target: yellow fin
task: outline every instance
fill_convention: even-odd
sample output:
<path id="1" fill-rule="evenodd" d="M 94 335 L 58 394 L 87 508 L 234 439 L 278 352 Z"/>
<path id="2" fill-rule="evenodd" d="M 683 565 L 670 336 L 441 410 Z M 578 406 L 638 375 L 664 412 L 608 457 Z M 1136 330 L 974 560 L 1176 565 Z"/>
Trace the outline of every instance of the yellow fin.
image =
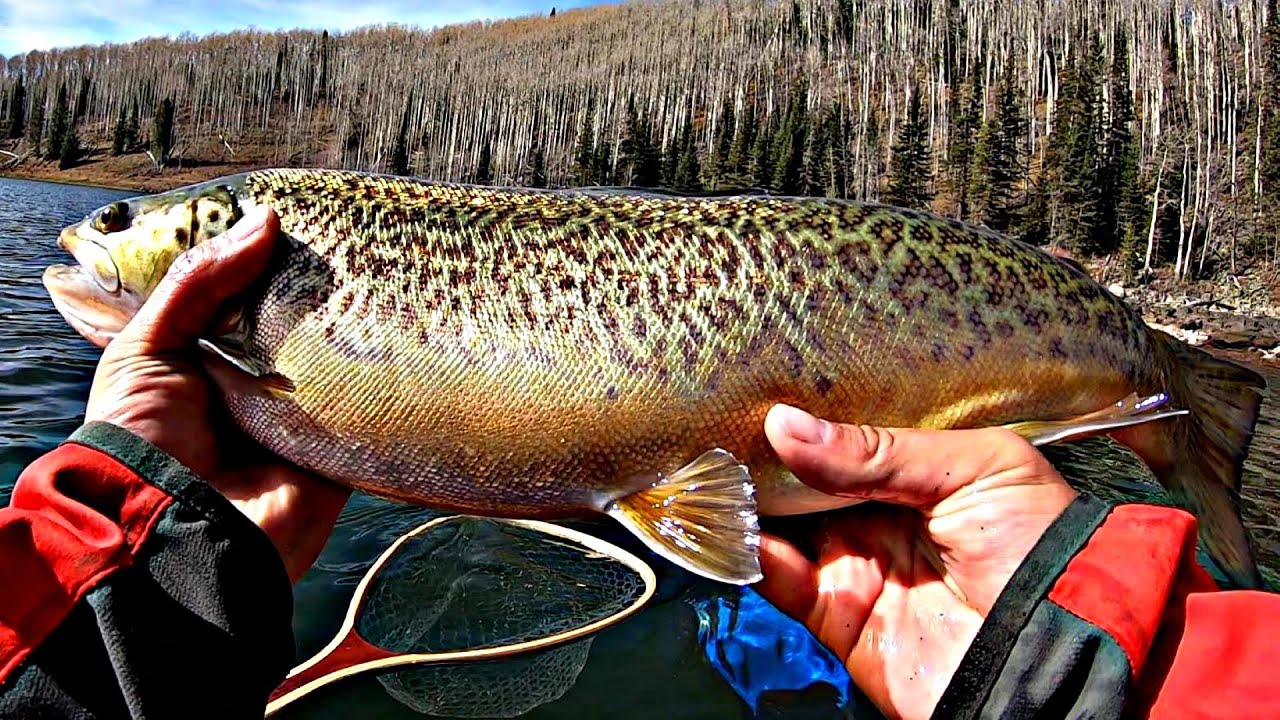
<path id="1" fill-rule="evenodd" d="M 747 469 L 725 450 L 715 448 L 669 476 L 661 476 L 649 487 L 611 503 L 605 511 L 632 531 L 654 552 L 694 573 L 722 582 L 743 585 L 758 581 L 762 577 L 758 555 L 760 540 L 754 485 Z"/>
<path id="2" fill-rule="evenodd" d="M 1189 414 L 1187 410 L 1178 410 L 1162 407 L 1169 399 L 1164 393 L 1142 398 L 1135 393 L 1109 407 L 1070 419 L 1058 421 L 1032 421 L 1009 424 L 1004 427 L 1022 436 L 1033 445 L 1038 446 L 1103 434 L 1118 429 Z"/>

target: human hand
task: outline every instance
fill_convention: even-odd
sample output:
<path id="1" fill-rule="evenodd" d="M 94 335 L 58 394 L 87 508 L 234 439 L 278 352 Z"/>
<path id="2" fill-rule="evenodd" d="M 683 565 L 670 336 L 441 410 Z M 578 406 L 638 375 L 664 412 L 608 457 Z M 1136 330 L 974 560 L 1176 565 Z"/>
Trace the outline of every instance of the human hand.
<path id="1" fill-rule="evenodd" d="M 270 537 L 283 559 L 291 580 L 299 579 L 320 552 L 350 491 L 311 475 L 270 455 L 228 422 L 203 364 L 212 361 L 195 344 L 215 321 L 223 305 L 245 289 L 267 268 L 279 229 L 278 218 L 269 211 L 248 214 L 223 235 L 194 247 L 176 260 L 159 286 L 125 328 L 105 347 L 90 392 L 85 421 L 105 421 L 127 429 L 173 456 L 217 489 Z"/>
<path id="2" fill-rule="evenodd" d="M 764 577 L 757 589 L 786 613 L 798 619 L 843 660 L 854 681 L 888 717 L 929 718 L 1003 588 L 1048 527 L 1072 502 L 1077 495 L 1038 450 L 1013 433 L 999 428 L 951 431 L 893 430 L 825 422 L 789 406 L 775 406 L 765 421 L 766 434 L 781 460 L 804 482 L 825 493 L 890 503 L 860 506 L 820 522 L 816 532 L 817 561 L 811 561 L 786 540 L 766 535 L 760 548 Z"/>

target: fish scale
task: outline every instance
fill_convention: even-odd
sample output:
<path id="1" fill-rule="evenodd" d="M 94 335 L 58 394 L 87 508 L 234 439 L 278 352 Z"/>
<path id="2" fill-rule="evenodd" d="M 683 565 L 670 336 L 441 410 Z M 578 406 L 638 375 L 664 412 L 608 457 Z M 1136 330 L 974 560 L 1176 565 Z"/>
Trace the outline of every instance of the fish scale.
<path id="1" fill-rule="evenodd" d="M 775 403 L 791 403 L 833 420 L 905 427 L 950 428 L 1071 419 L 1105 408 L 1128 395 L 1166 392 L 1201 417 L 1167 420 L 1116 434 L 1215 519 L 1220 551 L 1239 567 L 1249 564 L 1247 541 L 1233 534 L 1235 488 L 1252 424 L 1249 393 L 1261 380 L 1150 331 L 1138 315 L 1076 267 L 1012 239 L 920 212 L 835 200 L 749 196 L 705 198 L 609 191 L 537 191 L 450 185 L 337 171 L 267 169 L 128 203 L 136 227 L 116 234 L 118 245 L 167 242 L 159 216 L 200 229 L 202 208 L 225 201 L 228 214 L 268 205 L 278 214 L 289 245 L 245 308 L 238 331 L 208 344 L 249 371 L 224 391 L 232 415 L 259 442 L 303 467 L 375 494 L 478 514 L 547 517 L 602 511 L 615 516 L 658 551 L 711 577 L 743 579 L 735 563 L 752 554 L 755 515 L 815 512 L 852 503 L 808 489 L 781 466 L 762 434 L 764 416 Z M 1197 445 L 1212 451 L 1190 462 L 1182 448 Z M 130 268 L 129 250 L 114 250 L 117 265 Z M 68 233 L 93 236 L 93 218 Z"/>

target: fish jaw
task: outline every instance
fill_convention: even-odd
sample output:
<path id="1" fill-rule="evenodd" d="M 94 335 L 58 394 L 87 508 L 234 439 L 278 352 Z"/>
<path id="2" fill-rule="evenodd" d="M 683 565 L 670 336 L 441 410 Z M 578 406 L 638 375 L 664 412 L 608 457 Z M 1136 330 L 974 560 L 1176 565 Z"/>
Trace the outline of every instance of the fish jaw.
<path id="1" fill-rule="evenodd" d="M 141 307 L 146 298 L 127 283 L 118 258 L 110 249 L 119 245 L 117 234 L 109 236 L 94 228 L 90 220 L 66 227 L 59 235 L 58 245 L 71 254 L 79 265 L 73 266 L 55 264 L 46 269 L 42 280 L 57 310 L 78 333 L 97 346 L 103 347 L 120 332 Z"/>
<path id="2" fill-rule="evenodd" d="M 98 347 L 105 347 L 125 326 L 133 313 L 122 308 L 116 296 L 111 295 L 81 266 L 53 265 L 46 269 L 42 279 L 55 307 L 71 326 L 86 339 Z"/>

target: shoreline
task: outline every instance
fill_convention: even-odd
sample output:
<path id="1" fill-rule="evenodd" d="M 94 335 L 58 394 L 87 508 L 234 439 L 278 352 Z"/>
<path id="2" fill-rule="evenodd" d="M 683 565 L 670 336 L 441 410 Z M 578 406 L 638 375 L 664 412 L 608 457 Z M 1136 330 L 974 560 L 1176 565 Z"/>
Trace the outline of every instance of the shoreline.
<path id="1" fill-rule="evenodd" d="M 248 156 L 242 159 L 200 160 L 189 159 L 185 165 L 180 162 L 176 166 L 157 169 L 146 154 L 135 152 L 117 156 L 106 154 L 99 148 L 92 148 L 89 155 L 79 164 L 61 171 L 53 160 L 27 158 L 19 162 L 0 165 L 0 177 L 93 187 L 143 194 L 153 194 L 225 176 L 262 168 L 269 165 Z"/>
<path id="2" fill-rule="evenodd" d="M 38 173 L 14 172 L 12 168 L 0 170 L 0 179 L 8 179 L 50 183 L 82 187 L 88 187 L 126 192 L 141 191 L 136 187 L 131 187 L 118 184 L 109 184 L 99 181 L 60 177 L 52 174 Z"/>

